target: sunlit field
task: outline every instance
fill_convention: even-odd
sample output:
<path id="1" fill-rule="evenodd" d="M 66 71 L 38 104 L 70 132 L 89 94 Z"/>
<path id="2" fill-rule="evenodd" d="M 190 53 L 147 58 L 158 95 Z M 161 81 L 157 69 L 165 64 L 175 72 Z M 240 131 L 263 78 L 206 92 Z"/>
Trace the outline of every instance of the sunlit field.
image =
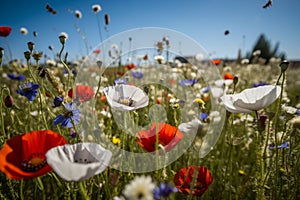
<path id="1" fill-rule="evenodd" d="M 5 47 L 0 47 L 0 110 L 1 114 L 0 129 L 0 199 L 112 199 L 116 200 L 187 199 L 254 199 L 291 200 L 300 199 L 300 81 L 299 76 L 300 68 L 292 67 L 290 61 L 274 56 L 267 61 L 262 57 L 263 51 L 254 51 L 250 58 L 237 58 L 236 60 L 212 59 L 204 53 L 194 52 L 188 55 L 179 55 L 171 49 L 177 42 L 159 33 L 161 41 L 150 41 L 153 47 L 137 50 L 131 49 L 131 44 L 123 53 L 113 38 L 96 47 L 89 55 L 77 60 L 70 60 L 65 48 L 68 44 L 68 34 L 63 32 L 55 38 L 62 49 L 45 58 L 41 51 L 36 51 L 34 43 L 21 44 L 27 50 L 22 58 L 14 59 L 4 59 L 8 52 Z M 7 28 L 0 27 L 0 37 L 7 37 L 11 31 Z M 139 39 L 125 34 L 124 44 Z M 98 7 L 93 7 L 95 13 Z"/>

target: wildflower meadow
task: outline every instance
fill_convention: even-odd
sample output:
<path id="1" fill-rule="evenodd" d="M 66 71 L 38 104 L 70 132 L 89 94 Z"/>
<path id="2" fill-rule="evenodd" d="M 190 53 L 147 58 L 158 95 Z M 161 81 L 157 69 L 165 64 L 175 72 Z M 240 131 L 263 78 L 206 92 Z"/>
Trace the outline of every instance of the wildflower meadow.
<path id="1" fill-rule="evenodd" d="M 35 49 L 35 43 L 31 41 L 24 45 L 24 57 L 19 59 L 4 59 L 9 51 L 6 47 L 0 47 L 0 110 L 1 114 L 0 129 L 0 199 L 99 199 L 128 200 L 177 199 L 248 199 L 293 200 L 300 199 L 300 83 L 299 76 L 300 68 L 292 67 L 290 61 L 275 56 L 265 62 L 262 51 L 254 51 L 250 58 L 240 58 L 235 60 L 213 59 L 202 47 L 189 37 L 173 30 L 161 28 L 140 28 L 127 31 L 106 38 L 98 20 L 97 33 L 101 41 L 89 54 L 81 58 L 72 60 L 65 50 L 70 36 L 67 32 L 48 36 L 57 38 L 57 43 L 61 48 L 50 57 L 44 57 L 44 53 Z M 0 40 L 10 36 L 11 26 L 0 26 Z M 102 7 L 97 4 L 92 6 L 91 11 L 98 15 Z M 106 26 L 110 23 L 110 16 L 105 13 L 104 18 Z M 57 11 L 47 4 L 47 11 L 53 14 Z M 77 9 L 74 13 L 79 20 L 83 14 Z M 20 28 L 20 34 L 27 34 L 27 28 Z"/>

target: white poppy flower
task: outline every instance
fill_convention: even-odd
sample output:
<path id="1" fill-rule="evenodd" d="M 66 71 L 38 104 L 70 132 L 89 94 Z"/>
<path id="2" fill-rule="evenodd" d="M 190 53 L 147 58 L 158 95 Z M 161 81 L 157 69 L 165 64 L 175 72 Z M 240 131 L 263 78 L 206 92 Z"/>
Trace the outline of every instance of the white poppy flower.
<path id="1" fill-rule="evenodd" d="M 61 146 L 58 146 L 49 150 L 46 154 L 47 162 L 60 177 L 67 181 L 82 181 L 100 173 L 104 171 L 108 166 L 110 162 L 112 155 L 110 151 L 105 149 L 98 144 L 94 143 L 76 143 L 78 144 L 71 145 L 69 144 Z"/>
<path id="2" fill-rule="evenodd" d="M 273 103 L 279 96 L 281 91 L 281 90 L 280 86 L 266 85 L 265 86 L 255 87 L 257 88 L 246 89 L 240 93 L 236 94 L 229 95 L 225 95 L 221 97 L 226 109 L 230 112 L 241 113 L 249 113 L 253 111 L 257 111 L 266 107 Z"/>
<path id="3" fill-rule="evenodd" d="M 104 92 L 106 96 L 107 100 L 107 101 L 112 108 L 117 110 L 124 111 L 132 111 L 147 106 L 149 102 L 149 99 L 147 95 L 144 91 L 139 88 L 135 86 L 120 84 L 122 85 L 111 86 L 104 89 Z"/>

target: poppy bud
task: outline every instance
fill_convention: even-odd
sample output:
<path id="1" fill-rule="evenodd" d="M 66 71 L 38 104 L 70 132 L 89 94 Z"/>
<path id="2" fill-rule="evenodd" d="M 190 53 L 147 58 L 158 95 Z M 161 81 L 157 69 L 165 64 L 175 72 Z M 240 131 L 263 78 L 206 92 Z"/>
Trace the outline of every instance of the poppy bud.
<path id="1" fill-rule="evenodd" d="M 280 63 L 281 72 L 285 72 L 287 70 L 289 63 L 287 60 L 285 60 Z"/>
<path id="2" fill-rule="evenodd" d="M 13 106 L 14 102 L 14 100 L 12 96 L 8 95 L 4 100 L 5 105 L 7 108 L 11 108 Z"/>
<path id="3" fill-rule="evenodd" d="M 64 45 L 66 40 L 68 37 L 68 35 L 64 32 L 63 32 L 59 35 L 59 39 L 62 45 L 63 44 Z"/>
<path id="4" fill-rule="evenodd" d="M 29 50 L 32 52 L 34 48 L 34 43 L 32 42 L 28 42 L 27 45 Z"/>
<path id="5" fill-rule="evenodd" d="M 110 18 L 108 14 L 105 14 L 104 19 L 105 17 L 105 25 L 109 25 L 110 21 Z"/>
<path id="6" fill-rule="evenodd" d="M 238 82 L 238 77 L 236 76 L 234 76 L 233 81 L 233 82 L 235 86 Z"/>
<path id="7" fill-rule="evenodd" d="M 31 52 L 27 51 L 23 53 L 25 54 L 24 55 L 27 61 L 30 60 Z"/>

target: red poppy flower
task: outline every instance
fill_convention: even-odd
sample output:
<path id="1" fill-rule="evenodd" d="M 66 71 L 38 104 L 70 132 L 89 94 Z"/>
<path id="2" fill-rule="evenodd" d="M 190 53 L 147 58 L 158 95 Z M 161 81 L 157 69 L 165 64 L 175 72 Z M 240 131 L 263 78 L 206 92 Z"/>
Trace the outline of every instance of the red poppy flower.
<path id="1" fill-rule="evenodd" d="M 118 71 L 117 70 L 117 74 L 120 76 L 123 76 L 125 73 L 126 72 Z"/>
<path id="2" fill-rule="evenodd" d="M 67 143 L 63 136 L 50 130 L 37 130 L 39 131 L 34 131 L 24 134 L 17 135 L 13 138 L 9 139 L 0 151 L 0 170 L 5 173 L 8 178 L 19 180 L 24 179 L 28 179 L 38 177 L 43 175 L 47 173 L 53 169 L 47 164 L 45 155 L 48 150 L 59 145 L 63 145 Z"/>
<path id="3" fill-rule="evenodd" d="M 100 49 L 96 49 L 92 52 L 95 54 L 100 54 L 101 50 Z"/>
<path id="4" fill-rule="evenodd" d="M 86 85 L 77 85 L 76 88 L 76 98 L 78 98 L 81 103 L 88 101 L 93 98 L 94 94 L 94 92 L 92 88 L 90 86 Z M 73 98 L 73 91 L 71 88 L 68 92 L 68 96 L 71 98 Z"/>
<path id="5" fill-rule="evenodd" d="M 218 65 L 223 61 L 219 59 L 215 59 L 210 61 L 215 65 Z"/>
<path id="6" fill-rule="evenodd" d="M 147 130 L 143 130 L 137 133 L 137 138 L 136 142 L 143 148 L 147 151 L 149 152 L 153 152 L 155 151 L 156 141 L 156 133 L 158 133 L 158 140 L 159 144 L 163 145 L 165 149 L 165 151 L 169 151 L 173 148 L 183 139 L 184 135 L 179 131 L 177 127 L 169 125 L 170 124 L 161 123 L 157 123 L 153 122 L 151 127 Z"/>
<path id="7" fill-rule="evenodd" d="M 8 26 L 0 26 L 0 36 L 2 37 L 6 37 L 10 35 L 12 28 Z"/>
<path id="8" fill-rule="evenodd" d="M 178 189 L 178 191 L 184 194 L 188 194 L 192 193 L 193 195 L 200 196 L 208 189 L 208 187 L 213 181 L 212 175 L 208 169 L 202 166 L 188 166 L 190 167 L 180 169 L 176 174 L 174 177 L 174 183 L 175 185 Z M 193 191 L 191 192 L 190 188 L 192 188 L 193 179 L 193 175 L 197 175 L 197 177 L 195 181 L 195 185 L 193 187 Z M 193 171 L 198 170 L 198 172 L 193 173 L 195 172 Z"/>
<path id="9" fill-rule="evenodd" d="M 227 79 L 233 80 L 234 79 L 234 75 L 230 73 L 225 73 L 224 76 L 225 81 Z"/>
<path id="10" fill-rule="evenodd" d="M 135 64 L 134 63 L 130 63 L 132 64 L 125 65 L 125 69 L 130 70 L 134 68 L 135 68 Z"/>

